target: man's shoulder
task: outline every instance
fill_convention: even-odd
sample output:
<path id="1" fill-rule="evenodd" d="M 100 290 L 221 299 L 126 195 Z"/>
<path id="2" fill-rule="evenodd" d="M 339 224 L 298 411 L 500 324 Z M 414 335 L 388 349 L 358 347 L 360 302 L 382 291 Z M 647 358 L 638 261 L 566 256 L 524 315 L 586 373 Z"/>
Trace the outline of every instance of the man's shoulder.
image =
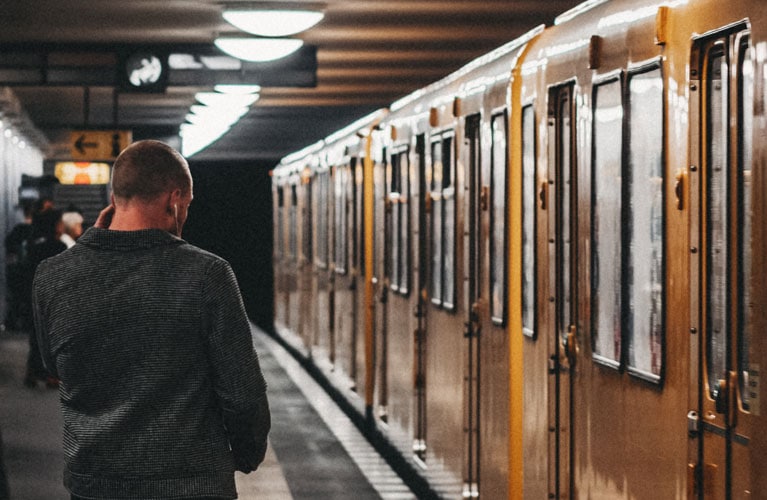
<path id="1" fill-rule="evenodd" d="M 228 262 L 223 258 L 214 253 L 187 242 L 185 242 L 178 246 L 176 250 L 179 254 L 187 258 L 198 261 L 198 262 L 207 266 L 212 265 L 228 265 Z"/>

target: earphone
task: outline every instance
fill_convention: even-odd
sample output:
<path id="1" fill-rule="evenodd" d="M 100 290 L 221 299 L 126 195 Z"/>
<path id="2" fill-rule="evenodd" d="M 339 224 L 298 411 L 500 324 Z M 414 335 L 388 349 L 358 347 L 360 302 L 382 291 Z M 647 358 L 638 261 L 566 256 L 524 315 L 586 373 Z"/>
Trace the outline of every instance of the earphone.
<path id="1" fill-rule="evenodd" d="M 176 235 L 180 237 L 180 231 L 178 217 L 178 208 L 177 204 L 174 204 L 174 218 L 176 229 Z"/>

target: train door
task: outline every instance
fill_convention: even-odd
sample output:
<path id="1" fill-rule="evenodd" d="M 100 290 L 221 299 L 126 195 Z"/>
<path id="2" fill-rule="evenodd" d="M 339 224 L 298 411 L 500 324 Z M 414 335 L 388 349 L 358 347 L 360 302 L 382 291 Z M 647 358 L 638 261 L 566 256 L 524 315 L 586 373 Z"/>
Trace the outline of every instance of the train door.
<path id="1" fill-rule="evenodd" d="M 280 179 L 280 183 L 276 186 L 275 190 L 274 211 L 275 215 L 274 238 L 274 260 L 277 265 L 275 275 L 275 304 L 274 308 L 275 312 L 275 321 L 279 326 L 284 327 L 287 325 L 287 293 L 285 283 L 285 275 L 284 271 L 287 254 L 285 240 L 285 215 L 286 211 L 285 200 L 285 195 L 286 187 L 284 181 Z"/>
<path id="2" fill-rule="evenodd" d="M 466 375 L 465 379 L 467 472 L 465 491 L 472 497 L 493 498 L 506 498 L 508 493 L 508 339 L 505 328 L 506 314 L 506 248 L 505 227 L 507 144 L 506 135 L 507 127 L 505 113 L 498 113 L 491 117 L 490 154 L 483 157 L 480 114 L 467 118 L 465 128 L 465 148 L 469 194 L 467 201 L 465 219 L 468 223 L 468 232 L 466 257 L 468 266 L 467 322 Z"/>
<path id="3" fill-rule="evenodd" d="M 354 240 L 354 174 L 356 161 L 353 159 L 336 167 L 334 174 L 335 195 L 334 204 L 334 227 L 335 301 L 334 342 L 333 349 L 335 366 L 340 368 L 346 377 L 353 377 L 354 373 L 353 338 L 356 321 L 355 299 L 356 293 L 356 271 L 353 267 L 353 261 L 351 257 Z"/>
<path id="4" fill-rule="evenodd" d="M 553 465 L 550 470 L 549 483 L 550 498 L 569 498 L 573 492 L 571 467 L 573 450 L 571 417 L 572 413 L 572 375 L 575 361 L 577 300 L 576 292 L 578 283 L 577 274 L 576 230 L 577 226 L 576 216 L 575 147 L 574 87 L 571 83 L 551 88 L 549 95 L 548 114 L 548 193 L 551 198 L 548 225 L 548 288 L 551 299 L 549 303 L 549 323 L 547 335 L 549 363 L 549 463 Z"/>
<path id="5" fill-rule="evenodd" d="M 411 203 L 410 144 L 395 144 L 388 150 L 386 232 L 388 264 L 386 270 L 386 282 L 389 288 L 388 302 L 387 341 L 386 351 L 391 369 L 387 377 L 390 384 L 389 403 L 390 423 L 395 424 L 417 440 L 415 428 L 413 398 L 418 382 L 414 375 L 415 360 L 414 337 L 417 333 L 416 304 L 412 301 L 416 295 L 412 293 L 411 270 L 411 232 L 412 228 Z M 410 134 L 404 134 L 408 140 Z"/>
<path id="6" fill-rule="evenodd" d="M 312 239 L 313 235 L 312 214 L 312 195 L 311 176 L 302 171 L 301 176 L 299 203 L 300 231 L 299 277 L 300 309 L 300 325 L 299 332 L 303 340 L 303 344 L 307 349 L 311 349 L 312 342 L 315 300 L 312 291 Z"/>
<path id="7" fill-rule="evenodd" d="M 690 172 L 691 188 L 691 332 L 693 360 L 693 392 L 697 401 L 698 414 L 691 412 L 690 425 L 698 437 L 692 469 L 694 476 L 691 497 L 709 500 L 751 498 L 750 464 L 752 460 L 750 442 L 760 410 L 758 398 L 758 365 L 753 361 L 754 283 L 752 237 L 755 221 L 753 217 L 752 168 L 754 65 L 748 30 L 744 24 L 698 40 L 694 46 L 691 70 L 692 156 Z"/>
<path id="8" fill-rule="evenodd" d="M 298 284 L 298 278 L 299 274 L 298 265 L 299 216 L 298 197 L 298 185 L 297 176 L 292 175 L 288 185 L 287 197 L 285 201 L 287 206 L 287 228 L 288 232 L 287 245 L 287 250 L 288 262 L 284 269 L 286 280 L 288 310 L 286 326 L 295 334 L 299 334 L 300 324 L 300 292 Z"/>
<path id="9" fill-rule="evenodd" d="M 389 375 L 388 342 L 388 255 L 389 235 L 387 222 L 386 191 L 387 150 L 383 149 L 381 160 L 374 162 L 374 183 L 373 220 L 374 236 L 373 261 L 375 266 L 373 270 L 375 311 L 375 329 L 376 335 L 375 352 L 377 373 L 376 377 L 378 416 L 384 422 L 388 421 L 389 403 L 389 388 L 388 379 Z"/>
<path id="10" fill-rule="evenodd" d="M 426 398 L 425 341 L 428 299 L 428 252 L 427 203 L 428 191 L 426 164 L 426 140 L 424 134 L 418 134 L 416 140 L 414 162 L 416 170 L 416 177 L 411 183 L 411 187 L 414 191 L 411 199 L 417 200 L 416 211 L 413 220 L 416 226 L 410 233 L 416 238 L 413 259 L 415 263 L 414 274 L 414 290 L 417 294 L 417 301 L 416 312 L 417 324 L 414 342 L 415 357 L 414 378 L 415 433 L 413 447 L 414 455 L 423 462 L 426 452 Z"/>
<path id="11" fill-rule="evenodd" d="M 466 330 L 464 335 L 466 339 L 464 377 L 464 447 L 466 455 L 464 461 L 464 481 L 463 494 L 464 498 L 475 498 L 479 496 L 480 446 L 480 432 L 479 428 L 480 410 L 480 343 L 479 338 L 482 333 L 481 312 L 482 255 L 487 242 L 482 241 L 482 205 L 487 203 L 487 199 L 482 196 L 484 176 L 481 167 L 480 115 L 473 115 L 466 119 L 465 127 L 464 150 L 467 156 L 468 176 L 467 181 L 468 193 L 465 219 L 468 224 L 468 238 L 464 240 L 468 245 L 465 254 L 468 263 L 466 277 L 468 284 L 468 292 L 465 296 L 467 303 L 464 309 L 467 313 L 465 321 Z"/>
<path id="12" fill-rule="evenodd" d="M 313 325 L 314 335 L 313 344 L 325 359 L 330 357 L 330 344 L 333 316 L 333 303 L 332 278 L 330 270 L 329 244 L 332 233 L 332 228 L 330 224 L 330 172 L 326 169 L 318 171 L 312 184 L 315 193 L 312 198 L 314 208 L 312 212 L 314 229 L 313 235 L 314 245 L 314 288 L 316 319 Z"/>
<path id="13" fill-rule="evenodd" d="M 364 312 L 366 307 L 365 284 L 364 234 L 366 230 L 364 216 L 364 164 L 366 160 L 364 156 L 359 156 L 354 163 L 353 182 L 352 190 L 354 203 L 351 214 L 353 227 L 353 244 L 351 260 L 355 276 L 355 325 L 353 331 L 353 341 L 352 350 L 354 361 L 352 374 L 360 395 L 364 395 L 367 391 L 366 384 L 366 355 L 365 351 L 366 325 L 366 316 Z"/>

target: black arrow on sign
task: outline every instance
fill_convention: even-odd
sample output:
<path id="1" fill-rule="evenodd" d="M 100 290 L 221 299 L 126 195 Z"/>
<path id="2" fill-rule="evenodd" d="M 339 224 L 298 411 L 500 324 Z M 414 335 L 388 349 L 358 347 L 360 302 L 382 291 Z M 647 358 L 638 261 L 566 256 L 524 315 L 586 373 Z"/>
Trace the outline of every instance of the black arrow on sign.
<path id="1" fill-rule="evenodd" d="M 85 142 L 85 135 L 83 134 L 77 139 L 75 143 L 75 147 L 79 152 L 81 154 L 85 154 L 85 148 L 98 148 L 99 145 L 98 142 Z"/>

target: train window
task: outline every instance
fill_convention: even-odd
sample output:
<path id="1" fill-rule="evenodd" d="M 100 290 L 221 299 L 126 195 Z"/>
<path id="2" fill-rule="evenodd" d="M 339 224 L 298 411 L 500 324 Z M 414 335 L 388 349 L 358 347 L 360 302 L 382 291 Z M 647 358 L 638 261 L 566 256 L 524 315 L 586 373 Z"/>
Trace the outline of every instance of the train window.
<path id="1" fill-rule="evenodd" d="M 535 122 L 534 108 L 531 104 L 523 108 L 522 121 L 522 260 L 522 323 L 523 333 L 531 338 L 535 338 L 536 304 L 536 226 L 535 222 L 536 206 L 536 193 Z"/>
<path id="2" fill-rule="evenodd" d="M 494 115 L 491 122 L 492 140 L 491 169 L 491 193 L 492 201 L 490 217 L 491 230 L 490 267 L 490 292 L 491 318 L 494 323 L 501 325 L 505 323 L 506 315 L 506 264 L 507 260 L 506 243 L 506 198 L 507 194 L 506 183 L 506 175 L 508 159 L 507 140 L 507 122 L 506 113 Z"/>
<path id="3" fill-rule="evenodd" d="M 397 281 L 399 292 L 404 294 L 408 293 L 409 287 L 409 257 L 410 245 L 409 241 L 410 225 L 409 202 L 409 187 L 410 179 L 409 174 L 408 153 L 407 149 L 396 154 L 397 160 L 394 167 L 399 171 L 399 189 L 400 189 L 397 214 L 399 229 L 399 234 L 393 237 L 398 238 L 399 260 L 398 268 L 399 270 Z"/>
<path id="4" fill-rule="evenodd" d="M 621 360 L 622 281 L 621 277 L 622 261 L 621 219 L 622 207 L 622 134 L 615 132 L 623 129 L 622 81 L 617 77 L 594 87 L 594 92 L 591 212 L 592 272 L 591 284 L 592 322 L 592 351 L 594 360 L 618 368 Z"/>
<path id="5" fill-rule="evenodd" d="M 741 43 L 738 82 L 739 88 L 738 111 L 738 129 L 742 131 L 739 137 L 738 180 L 738 218 L 739 222 L 738 247 L 738 260 L 740 264 L 738 278 L 739 285 L 738 312 L 738 360 L 743 409 L 750 410 L 753 388 L 749 386 L 750 362 L 749 354 L 753 329 L 754 312 L 752 298 L 752 291 L 754 286 L 752 264 L 753 196 L 752 174 L 753 125 L 754 79 L 754 62 L 747 36 Z"/>
<path id="6" fill-rule="evenodd" d="M 455 290 L 455 233 L 455 189 L 453 183 L 453 136 L 445 134 L 438 139 L 432 142 L 432 168 L 431 197 L 432 201 L 431 250 L 432 259 L 431 276 L 431 290 L 432 302 L 448 309 L 454 308 Z"/>
<path id="7" fill-rule="evenodd" d="M 431 185 L 430 187 L 432 204 L 431 211 L 432 216 L 431 225 L 431 299 L 433 303 L 441 305 L 443 300 L 442 279 L 443 274 L 442 253 L 443 246 L 442 235 L 442 209 L 443 201 L 442 194 L 443 172 L 444 168 L 443 159 L 443 146 L 441 140 L 432 142 L 431 149 L 432 168 Z"/>
<path id="8" fill-rule="evenodd" d="M 298 216 L 297 211 L 298 199 L 297 188 L 296 184 L 291 184 L 291 202 L 289 206 L 289 235 L 288 257 L 294 262 L 297 258 L 297 245 L 298 219 L 297 221 Z"/>
<path id="9" fill-rule="evenodd" d="M 394 291 L 399 290 L 399 236 L 400 232 L 399 228 L 400 218 L 399 219 L 400 179 L 399 157 L 396 153 L 392 153 L 387 164 L 387 183 L 389 187 L 387 196 L 388 200 L 389 214 L 388 220 L 389 228 L 389 241 L 390 247 L 388 256 L 389 262 L 390 286 Z"/>
<path id="10" fill-rule="evenodd" d="M 305 184 L 302 184 L 303 188 L 303 192 L 306 198 L 303 203 L 302 224 L 303 229 L 302 238 L 302 256 L 306 262 L 311 262 L 312 256 L 312 238 L 313 234 L 312 213 L 313 208 L 312 199 L 311 178 L 307 178 Z"/>
<path id="11" fill-rule="evenodd" d="M 403 294 L 408 293 L 409 259 L 409 229 L 410 225 L 408 205 L 409 187 L 409 180 L 408 153 L 407 149 L 393 152 L 390 159 L 390 189 L 389 198 L 391 205 L 391 250 L 390 255 L 391 285 L 392 289 Z"/>
<path id="12" fill-rule="evenodd" d="M 663 124 L 664 110 L 662 73 L 660 67 L 655 65 L 628 75 L 628 114 L 630 118 L 628 136 L 628 167 L 625 173 L 627 183 L 626 190 L 627 237 L 629 242 L 626 268 L 624 272 L 626 292 L 629 302 L 624 309 L 627 313 L 627 365 L 630 373 L 656 383 L 660 383 L 663 363 L 664 295 L 664 155 Z"/>
<path id="13" fill-rule="evenodd" d="M 345 274 L 347 270 L 348 228 L 348 219 L 347 215 L 348 205 L 347 195 L 349 178 L 348 166 L 337 167 L 335 174 L 335 210 L 334 214 L 335 242 L 335 271 L 340 274 Z"/>
<path id="14" fill-rule="evenodd" d="M 443 215 L 442 219 L 443 231 L 443 306 L 448 309 L 453 309 L 455 302 L 455 248 L 456 244 L 455 233 L 455 198 L 453 148 L 453 136 L 443 136 L 442 145 L 443 149 L 442 154 L 443 176 L 442 183 Z"/>
<path id="15" fill-rule="evenodd" d="M 279 257 L 285 257 L 284 232 L 284 212 L 285 208 L 284 197 L 284 187 L 280 185 L 277 189 L 277 217 L 275 233 L 275 242 L 276 252 Z"/>

